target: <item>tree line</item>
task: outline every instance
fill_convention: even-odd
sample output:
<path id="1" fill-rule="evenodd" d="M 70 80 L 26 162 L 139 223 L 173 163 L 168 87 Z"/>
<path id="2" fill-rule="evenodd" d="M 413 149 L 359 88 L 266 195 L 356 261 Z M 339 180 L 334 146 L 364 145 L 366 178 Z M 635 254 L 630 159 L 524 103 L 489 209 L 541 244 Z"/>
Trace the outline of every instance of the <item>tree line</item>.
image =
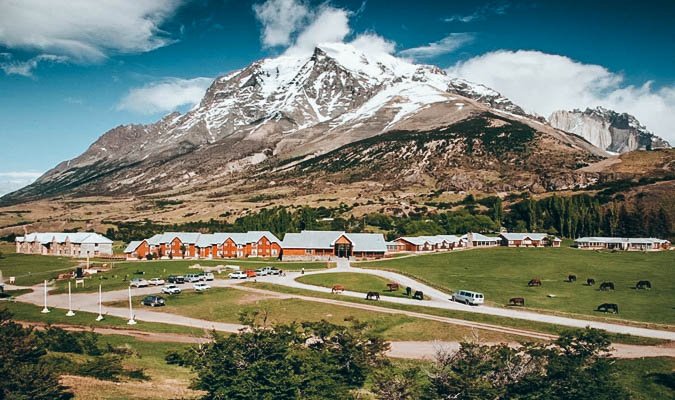
<path id="1" fill-rule="evenodd" d="M 108 229 L 105 235 L 114 240 L 130 241 L 149 237 L 155 234 L 168 231 L 223 232 L 243 232 L 251 230 L 268 230 L 281 238 L 285 233 L 306 230 L 334 230 L 354 232 L 378 231 L 384 233 L 388 240 L 401 236 L 435 235 L 440 234 L 463 234 L 469 232 L 489 233 L 498 231 L 503 227 L 512 232 L 543 232 L 567 238 L 575 238 L 583 236 L 618 236 L 625 237 L 648 236 L 666 238 L 672 237 L 671 222 L 665 208 L 649 209 L 639 200 L 633 208 L 628 208 L 625 202 L 613 201 L 602 203 L 602 199 L 586 194 L 569 196 L 551 196 L 537 200 L 528 196 L 512 199 L 509 207 L 505 208 L 503 200 L 495 195 L 476 199 L 470 194 L 461 201 L 452 204 L 452 210 L 442 211 L 419 207 L 403 216 L 394 216 L 383 213 L 370 213 L 358 218 L 348 214 L 351 209 L 344 204 L 334 208 L 304 206 L 296 208 L 274 207 L 261 210 L 238 218 L 232 223 L 222 220 L 195 221 L 178 224 L 161 224 L 149 221 L 135 222 L 108 222 L 118 227 Z"/>

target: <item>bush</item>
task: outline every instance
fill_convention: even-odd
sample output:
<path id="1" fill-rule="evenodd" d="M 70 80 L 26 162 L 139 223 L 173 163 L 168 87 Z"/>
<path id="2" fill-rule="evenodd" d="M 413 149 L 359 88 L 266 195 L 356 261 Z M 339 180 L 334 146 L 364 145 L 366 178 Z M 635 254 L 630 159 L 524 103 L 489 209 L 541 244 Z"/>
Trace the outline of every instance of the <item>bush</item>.
<path id="1" fill-rule="evenodd" d="M 81 364 L 77 369 L 77 375 L 88 376 L 103 380 L 114 381 L 119 381 L 119 377 L 124 374 L 124 371 L 120 357 L 116 355 L 103 355 L 105 356 L 96 357 Z"/>

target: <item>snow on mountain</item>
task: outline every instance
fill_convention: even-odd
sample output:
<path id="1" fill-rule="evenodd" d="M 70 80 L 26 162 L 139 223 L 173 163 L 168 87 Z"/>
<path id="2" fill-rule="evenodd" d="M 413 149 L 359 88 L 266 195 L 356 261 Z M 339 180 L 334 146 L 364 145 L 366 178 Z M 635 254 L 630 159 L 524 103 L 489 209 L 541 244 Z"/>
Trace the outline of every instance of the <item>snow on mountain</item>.
<path id="1" fill-rule="evenodd" d="M 669 148 L 670 146 L 668 142 L 650 132 L 632 115 L 625 113 L 619 113 L 602 107 L 598 107 L 594 109 L 588 108 L 584 111 L 576 109 L 572 111 L 556 111 L 549 118 L 549 123 L 555 128 L 581 136 L 593 145 L 613 153 L 622 153 L 630 151 L 657 148 Z"/>

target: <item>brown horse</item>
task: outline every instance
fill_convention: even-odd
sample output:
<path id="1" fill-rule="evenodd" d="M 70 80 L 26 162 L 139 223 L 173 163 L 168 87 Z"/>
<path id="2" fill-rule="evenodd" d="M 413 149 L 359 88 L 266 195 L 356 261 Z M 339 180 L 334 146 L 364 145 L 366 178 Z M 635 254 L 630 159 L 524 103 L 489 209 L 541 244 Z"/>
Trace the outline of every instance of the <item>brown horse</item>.
<path id="1" fill-rule="evenodd" d="M 399 289 L 399 284 L 397 283 L 387 283 L 387 287 L 389 292 L 398 291 Z"/>
<path id="2" fill-rule="evenodd" d="M 524 306 L 525 301 L 524 298 L 520 297 L 514 297 L 516 298 L 511 298 L 509 301 L 509 305 L 512 306 Z"/>
<path id="3" fill-rule="evenodd" d="M 368 292 L 366 298 L 366 300 L 376 300 L 374 301 L 380 300 L 380 294 L 377 292 Z"/>
<path id="4" fill-rule="evenodd" d="M 331 293 L 334 294 L 339 294 L 345 291 L 345 287 L 342 285 L 334 285 L 331 290 Z"/>
<path id="5" fill-rule="evenodd" d="M 531 279 L 528 283 L 529 288 L 530 287 L 537 286 L 542 286 L 542 283 L 540 279 L 536 278 L 533 279 Z"/>

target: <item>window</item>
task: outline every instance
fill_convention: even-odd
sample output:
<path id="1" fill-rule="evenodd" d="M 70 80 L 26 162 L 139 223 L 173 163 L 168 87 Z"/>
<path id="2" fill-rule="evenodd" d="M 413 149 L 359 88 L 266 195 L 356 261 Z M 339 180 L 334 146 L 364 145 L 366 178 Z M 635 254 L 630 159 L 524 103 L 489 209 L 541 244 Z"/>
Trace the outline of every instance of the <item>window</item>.
<path id="1" fill-rule="evenodd" d="M 312 249 L 305 249 L 305 254 L 311 255 L 312 253 Z"/>

